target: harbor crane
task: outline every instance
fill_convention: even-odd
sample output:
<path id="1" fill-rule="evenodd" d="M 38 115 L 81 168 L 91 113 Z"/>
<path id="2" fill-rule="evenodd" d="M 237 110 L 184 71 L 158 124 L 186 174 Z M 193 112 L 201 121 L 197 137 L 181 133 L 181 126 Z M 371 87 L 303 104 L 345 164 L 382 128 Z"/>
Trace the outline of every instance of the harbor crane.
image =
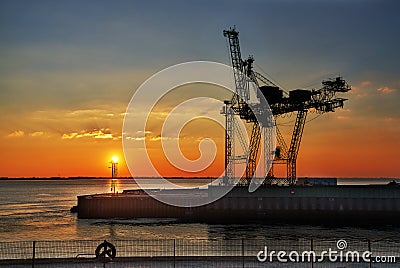
<path id="1" fill-rule="evenodd" d="M 307 114 L 310 110 L 314 110 L 319 113 L 333 112 L 338 108 L 343 108 L 346 99 L 337 96 L 338 93 L 346 93 L 351 89 L 345 80 L 340 77 L 322 81 L 322 87 L 318 89 L 306 90 L 308 89 L 297 89 L 287 92 L 282 89 L 265 76 L 254 70 L 254 57 L 250 56 L 246 59 L 242 59 L 239 41 L 239 33 L 234 27 L 223 31 L 223 35 L 227 38 L 234 77 L 236 90 L 231 100 L 225 102 L 226 127 L 225 144 L 225 177 L 228 179 L 234 176 L 235 163 L 241 161 L 245 161 L 246 165 L 246 170 L 245 175 L 238 183 L 248 185 L 255 174 L 260 148 L 261 133 L 263 128 L 247 103 L 250 98 L 250 84 L 253 83 L 258 87 L 268 103 L 273 115 L 275 122 L 278 117 L 290 113 L 296 113 L 296 118 L 289 147 L 286 143 L 282 135 L 277 126 L 276 127 L 277 146 L 274 153 L 273 164 L 286 164 L 286 178 L 283 179 L 283 183 L 291 185 L 296 183 L 296 163 Z M 233 122 L 235 115 L 238 116 L 248 124 L 252 124 L 249 142 L 246 148 L 244 156 L 235 156 L 234 151 L 233 138 L 236 132 L 243 144 L 243 136 Z M 279 180 L 274 177 L 272 167 L 267 176 L 267 181 Z"/>

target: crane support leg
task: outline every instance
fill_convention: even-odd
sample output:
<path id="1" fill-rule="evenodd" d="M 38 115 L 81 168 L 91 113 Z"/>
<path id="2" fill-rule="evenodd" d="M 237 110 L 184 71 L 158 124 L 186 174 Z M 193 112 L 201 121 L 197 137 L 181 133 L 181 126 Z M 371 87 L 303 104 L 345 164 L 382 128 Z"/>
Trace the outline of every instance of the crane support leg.
<path id="1" fill-rule="evenodd" d="M 227 105 L 225 107 L 226 124 L 225 137 L 225 171 L 224 184 L 226 185 L 230 184 L 230 178 L 231 180 L 234 176 L 234 164 L 232 160 L 232 156 L 234 153 L 234 128 L 233 130 L 234 124 L 234 113 L 232 109 Z"/>
<path id="2" fill-rule="evenodd" d="M 274 175 L 274 171 L 273 169 L 275 165 L 280 164 L 286 164 L 287 166 L 288 160 L 288 151 L 289 151 L 285 141 L 277 125 L 275 128 L 276 132 L 277 146 L 275 153 L 275 158 L 274 156 L 273 164 L 267 176 L 270 180 L 271 182 L 276 181 L 283 181 L 280 179 L 276 179 Z M 289 184 L 289 182 L 286 177 L 285 179 L 283 179 L 284 184 Z"/>
<path id="3" fill-rule="evenodd" d="M 289 182 L 289 184 L 295 184 L 296 182 L 296 162 L 300 144 L 304 128 L 305 122 L 306 122 L 307 110 L 300 110 L 297 114 L 296 122 L 294 128 L 290 146 L 288 154 L 287 171 L 287 178 Z"/>
<path id="4" fill-rule="evenodd" d="M 285 141 L 277 125 L 275 128 L 276 132 L 277 144 L 279 147 L 279 155 L 277 155 L 277 158 L 280 159 L 286 159 L 288 155 L 288 149 Z"/>
<path id="5" fill-rule="evenodd" d="M 248 160 L 246 168 L 246 177 L 247 183 L 251 183 L 250 182 L 256 170 L 257 162 L 257 156 L 258 154 L 261 137 L 261 132 L 260 125 L 256 120 L 253 125 L 250 141 L 249 152 Z"/>

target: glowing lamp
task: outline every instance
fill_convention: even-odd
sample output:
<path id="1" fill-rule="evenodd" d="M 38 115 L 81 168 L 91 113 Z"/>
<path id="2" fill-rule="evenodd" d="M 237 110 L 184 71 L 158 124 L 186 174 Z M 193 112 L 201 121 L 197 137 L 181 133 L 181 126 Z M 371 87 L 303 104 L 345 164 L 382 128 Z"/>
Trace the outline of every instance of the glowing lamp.
<path id="1" fill-rule="evenodd" d="M 112 163 L 118 163 L 118 157 L 117 156 L 113 156 L 112 159 Z"/>

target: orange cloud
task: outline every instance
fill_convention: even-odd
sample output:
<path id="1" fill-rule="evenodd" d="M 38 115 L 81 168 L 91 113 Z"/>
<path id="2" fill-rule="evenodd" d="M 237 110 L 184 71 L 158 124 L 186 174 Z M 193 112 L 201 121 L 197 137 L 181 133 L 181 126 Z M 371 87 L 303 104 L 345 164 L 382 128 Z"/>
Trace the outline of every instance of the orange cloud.
<path id="1" fill-rule="evenodd" d="M 337 116 L 336 118 L 340 120 L 345 120 L 349 118 L 348 116 Z"/>
<path id="2" fill-rule="evenodd" d="M 8 137 L 20 137 L 24 136 L 25 132 L 24 134 L 24 131 L 21 130 L 17 130 L 13 132 L 8 135 Z"/>
<path id="3" fill-rule="evenodd" d="M 62 135 L 62 139 L 77 139 L 82 138 L 89 137 L 97 139 L 110 139 L 117 140 L 121 138 L 120 136 L 114 137 L 109 128 L 103 128 L 101 129 L 95 129 L 90 131 L 84 130 L 83 130 L 78 133 L 79 132 L 66 133 Z"/>
<path id="4" fill-rule="evenodd" d="M 352 86 L 352 91 L 351 89 L 350 94 L 352 94 L 356 96 L 358 98 L 363 98 L 368 96 L 368 94 L 365 89 L 364 89 L 362 85 L 361 86 L 361 87 L 356 86 Z"/>
<path id="5" fill-rule="evenodd" d="M 389 94 L 394 92 L 395 90 L 388 87 L 380 87 L 382 88 L 378 88 L 377 91 L 383 94 Z"/>
<path id="6" fill-rule="evenodd" d="M 372 83 L 369 81 L 363 81 L 361 84 L 361 86 L 370 86 Z"/>
<path id="7" fill-rule="evenodd" d="M 41 131 L 36 131 L 38 132 L 33 132 L 29 134 L 31 137 L 36 137 L 43 136 L 45 133 Z"/>

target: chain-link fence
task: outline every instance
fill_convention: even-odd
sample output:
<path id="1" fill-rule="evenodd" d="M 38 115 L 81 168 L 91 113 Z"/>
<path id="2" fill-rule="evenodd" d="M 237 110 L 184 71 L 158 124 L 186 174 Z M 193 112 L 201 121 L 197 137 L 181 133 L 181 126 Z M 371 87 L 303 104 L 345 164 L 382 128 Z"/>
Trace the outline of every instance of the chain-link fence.
<path id="1" fill-rule="evenodd" d="M 349 238 L 340 240 L 296 239 L 231 239 L 217 240 L 183 239 L 124 240 L 111 240 L 104 244 L 105 241 L 93 240 L 10 242 L 0 242 L 0 266 L 7 267 L 104 267 L 165 267 L 313 267 L 366 267 L 400 267 L 400 240 L 388 239 L 377 241 L 354 239 Z M 336 259 L 330 259 L 329 251 L 335 252 Z M 366 259 L 363 254 L 370 252 Z M 112 250 L 116 250 L 114 256 Z"/>

